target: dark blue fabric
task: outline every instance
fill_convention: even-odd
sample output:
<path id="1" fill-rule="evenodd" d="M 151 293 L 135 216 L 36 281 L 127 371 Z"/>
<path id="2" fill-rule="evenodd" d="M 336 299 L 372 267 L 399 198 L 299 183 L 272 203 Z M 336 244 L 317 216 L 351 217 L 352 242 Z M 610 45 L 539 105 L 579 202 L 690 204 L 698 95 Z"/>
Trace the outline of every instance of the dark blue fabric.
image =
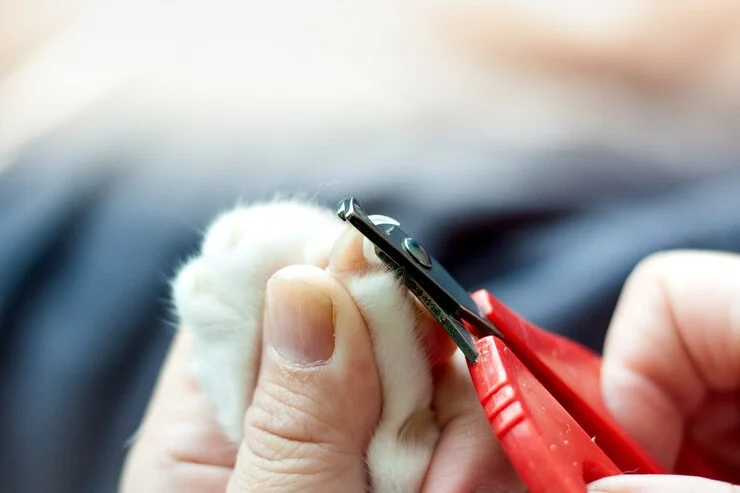
<path id="1" fill-rule="evenodd" d="M 740 173 L 729 171 L 690 180 L 671 173 L 639 172 L 639 165 L 607 155 L 501 156 L 484 152 L 463 156 L 473 163 L 466 173 L 440 158 L 421 175 L 403 172 L 403 163 L 414 151 L 374 157 L 399 161 L 399 170 L 369 174 L 358 155 L 363 143 L 341 152 L 311 148 L 280 159 L 242 150 L 228 155 L 188 153 L 193 144 L 180 140 L 168 148 L 155 146 L 118 153 L 106 148 L 68 149 L 53 143 L 42 144 L 43 152 L 30 152 L 0 177 L 0 387 L 0 492 L 102 493 L 115 491 L 126 442 L 139 422 L 173 332 L 166 284 L 179 263 L 196 249 L 200 232 L 215 213 L 241 199 L 265 199 L 277 192 L 307 192 L 330 206 L 347 194 L 359 194 L 368 209 L 397 217 L 470 289 L 486 287 L 520 313 L 544 327 L 573 336 L 598 349 L 624 278 L 641 258 L 654 251 L 673 248 L 740 249 Z M 515 180 L 499 179 L 502 159 L 512 169 L 541 170 Z M 204 155 L 216 162 L 208 171 L 192 172 L 187 166 Z M 306 163 L 323 162 L 325 166 L 279 166 L 304 159 Z M 553 167 L 528 167 L 534 160 L 549 160 Z M 430 151 L 420 148 L 415 159 L 421 163 Z"/>

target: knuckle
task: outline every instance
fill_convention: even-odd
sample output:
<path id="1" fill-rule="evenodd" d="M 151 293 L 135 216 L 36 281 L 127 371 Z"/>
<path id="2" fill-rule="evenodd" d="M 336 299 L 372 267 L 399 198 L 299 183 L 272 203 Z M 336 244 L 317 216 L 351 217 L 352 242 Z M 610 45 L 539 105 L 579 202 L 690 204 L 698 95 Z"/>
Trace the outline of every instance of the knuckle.
<path id="1" fill-rule="evenodd" d="M 238 468 L 231 480 L 235 491 L 246 492 L 282 492 L 305 491 L 319 491 L 321 483 L 325 480 L 326 475 L 318 474 L 313 470 L 296 469 L 290 466 L 276 470 L 268 465 L 257 463 L 256 467 Z"/>
<path id="2" fill-rule="evenodd" d="M 632 277 L 643 278 L 653 278 L 660 277 L 665 270 L 677 262 L 681 262 L 686 256 L 691 254 L 685 251 L 679 250 L 668 250 L 650 254 L 638 263 L 633 272 Z"/>
<path id="3" fill-rule="evenodd" d="M 681 272 L 692 266 L 705 266 L 707 262 L 715 262 L 719 260 L 725 261 L 730 258 L 740 258 L 733 254 L 729 254 L 722 252 L 703 250 L 679 249 L 673 249 L 652 253 L 639 262 L 633 271 L 632 276 L 654 278 L 661 278 L 673 272 Z"/>
<path id="4" fill-rule="evenodd" d="M 259 388 L 251 405 L 246 414 L 244 425 L 244 444 L 262 469 L 276 473 L 305 474 L 317 474 L 330 467 L 334 468 L 337 461 L 352 454 L 342 448 L 343 439 L 340 432 L 330 419 L 323 417 L 321 404 L 307 396 L 276 385 L 266 385 Z"/>
<path id="5" fill-rule="evenodd" d="M 664 299 L 670 294 L 670 285 L 675 282 L 676 274 L 685 272 L 687 266 L 694 264 L 700 258 L 701 252 L 685 250 L 667 250 L 650 254 L 638 263 L 628 277 L 625 287 L 628 292 L 640 291 L 648 287 L 659 289 Z"/>

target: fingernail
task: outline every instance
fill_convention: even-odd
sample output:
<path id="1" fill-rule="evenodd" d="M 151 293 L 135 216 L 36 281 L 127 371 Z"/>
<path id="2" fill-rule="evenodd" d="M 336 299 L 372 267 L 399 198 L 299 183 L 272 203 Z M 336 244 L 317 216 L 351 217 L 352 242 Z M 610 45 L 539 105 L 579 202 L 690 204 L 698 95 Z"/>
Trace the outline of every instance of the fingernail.
<path id="1" fill-rule="evenodd" d="M 296 278 L 273 277 L 267 285 L 265 333 L 267 341 L 283 359 L 291 363 L 302 365 L 312 365 L 328 361 L 332 356 L 334 349 L 333 303 L 331 298 L 309 283 Z"/>

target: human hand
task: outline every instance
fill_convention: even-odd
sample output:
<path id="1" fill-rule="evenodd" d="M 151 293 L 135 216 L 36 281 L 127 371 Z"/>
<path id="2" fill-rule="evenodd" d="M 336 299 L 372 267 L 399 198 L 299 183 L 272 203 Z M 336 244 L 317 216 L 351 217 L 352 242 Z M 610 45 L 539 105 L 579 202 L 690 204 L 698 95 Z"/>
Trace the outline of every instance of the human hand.
<path id="1" fill-rule="evenodd" d="M 740 470 L 740 256 L 729 254 L 698 252 L 674 252 L 654 256 L 643 262 L 630 277 L 624 289 L 607 336 L 602 371 L 602 390 L 606 405 L 619 421 L 657 460 L 670 469 L 674 464 L 685 434 L 689 434 L 719 469 L 729 471 Z M 703 493 L 740 491 L 740 487 L 701 478 L 656 475 L 652 476 L 624 475 L 602 479 L 589 486 L 594 491 L 617 493 L 690 492 Z"/>
<path id="2" fill-rule="evenodd" d="M 135 444 L 128 459 L 121 484 L 122 493 L 173 492 L 198 493 L 225 492 L 367 492 L 366 446 L 380 418 L 381 387 L 368 329 L 356 305 L 343 284 L 343 276 L 316 267 L 298 266 L 281 270 L 269 280 L 264 318 L 262 358 L 255 394 L 245 416 L 244 439 L 234 446 L 223 436 L 211 406 L 188 369 L 194 341 L 187 328 L 180 331 L 173 346 Z M 491 432 L 471 385 L 465 361 L 458 352 L 451 358 L 451 345 L 439 327 L 429 322 L 424 333 L 429 360 L 436 362 L 434 405 L 441 434 L 421 491 L 479 491 L 512 492 L 525 490 Z M 351 264 L 357 253 L 339 251 L 340 261 Z"/>

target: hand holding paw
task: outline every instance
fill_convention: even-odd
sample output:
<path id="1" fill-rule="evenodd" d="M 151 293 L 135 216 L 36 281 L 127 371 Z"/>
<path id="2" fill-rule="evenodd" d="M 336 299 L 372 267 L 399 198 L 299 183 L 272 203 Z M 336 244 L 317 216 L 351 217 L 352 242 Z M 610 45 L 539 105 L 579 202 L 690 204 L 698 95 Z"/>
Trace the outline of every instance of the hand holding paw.
<path id="1" fill-rule="evenodd" d="M 343 227 L 320 211 L 297 206 L 310 220 L 310 227 L 290 226 L 291 241 L 277 231 L 261 244 L 252 236 L 265 215 L 239 209 L 221 218 L 208 233 L 201 255 L 187 264 L 175 282 L 176 303 L 184 321 L 124 472 L 122 492 L 250 492 L 291 491 L 413 493 L 420 491 L 520 491 L 524 490 L 496 442 L 473 391 L 465 363 L 443 333 L 388 272 L 365 261 L 361 237 L 351 229 L 338 239 Z"/>

